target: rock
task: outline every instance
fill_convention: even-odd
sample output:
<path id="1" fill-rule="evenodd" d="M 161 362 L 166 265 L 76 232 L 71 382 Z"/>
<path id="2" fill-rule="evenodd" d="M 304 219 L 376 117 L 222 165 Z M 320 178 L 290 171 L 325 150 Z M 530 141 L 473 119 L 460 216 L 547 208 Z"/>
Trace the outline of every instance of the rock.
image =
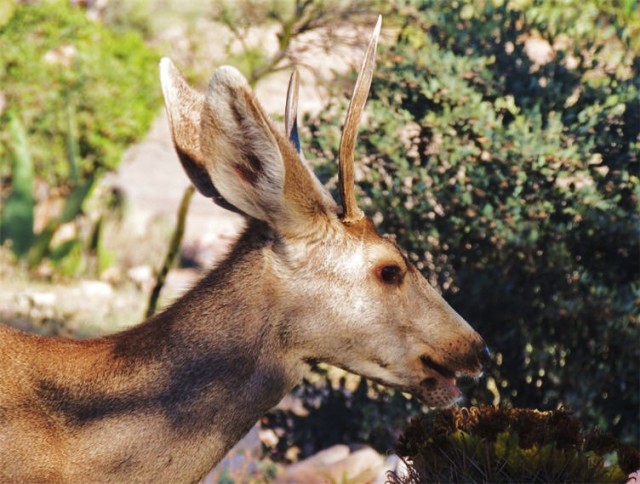
<path id="1" fill-rule="evenodd" d="M 290 462 L 296 462 L 301 451 L 300 448 L 294 445 L 294 446 L 288 448 L 285 453 L 285 459 L 286 459 Z"/>
<path id="2" fill-rule="evenodd" d="M 152 268 L 148 265 L 141 265 L 133 267 L 127 271 L 127 275 L 139 288 L 143 289 L 148 287 L 152 284 L 153 280 L 153 272 Z"/>
<path id="3" fill-rule="evenodd" d="M 194 286 L 203 275 L 195 269 L 183 268 L 175 268 L 169 272 L 165 281 L 165 294 L 172 294 L 176 296 L 185 293 L 190 288 Z"/>
<path id="4" fill-rule="evenodd" d="M 112 286 L 106 282 L 90 280 L 80 282 L 80 288 L 83 295 L 89 298 L 97 297 L 98 298 L 108 298 L 113 297 L 114 292 Z"/>
<path id="5" fill-rule="evenodd" d="M 373 481 L 373 484 L 384 484 L 388 482 L 387 474 L 390 472 L 400 477 L 406 477 L 409 473 L 408 469 L 404 461 L 396 454 L 392 454 L 387 456 L 384 460 L 382 467 Z"/>
<path id="6" fill-rule="evenodd" d="M 305 417 L 309 415 L 309 411 L 305 408 L 302 399 L 295 397 L 288 393 L 277 405 L 275 408 L 282 411 L 286 412 L 290 412 L 300 417 Z"/>
<path id="7" fill-rule="evenodd" d="M 354 452 L 346 458 L 330 467 L 330 475 L 334 482 L 354 481 L 355 482 L 371 482 L 378 474 L 382 468 L 385 459 L 373 449 L 368 447 L 365 447 Z"/>
<path id="8" fill-rule="evenodd" d="M 374 450 L 368 447 L 362 448 L 352 453 L 346 445 L 335 445 L 316 454 L 302 461 L 285 468 L 277 477 L 275 482 L 282 484 L 292 484 L 296 483 L 321 482 L 372 482 L 383 469 L 384 458 Z"/>
<path id="9" fill-rule="evenodd" d="M 223 476 L 233 476 L 232 482 L 244 482 L 256 471 L 261 451 L 261 445 L 259 433 L 260 429 L 257 423 L 227 454 L 223 460 L 219 462 L 217 466 L 202 479 L 199 484 L 214 484 L 222 481 Z M 229 482 L 227 478 L 224 482 Z"/>
<path id="10" fill-rule="evenodd" d="M 349 446 L 342 444 L 338 444 L 323 450 L 297 464 L 304 464 L 302 463 L 324 466 L 334 464 L 348 457 L 350 453 Z"/>
<path id="11" fill-rule="evenodd" d="M 276 434 L 273 430 L 269 429 L 259 429 L 259 436 L 260 440 L 265 446 L 270 447 L 274 447 L 278 444 L 279 440 L 278 436 Z"/>
<path id="12" fill-rule="evenodd" d="M 101 272 L 100 277 L 101 281 L 111 284 L 117 284 L 121 282 L 123 277 L 122 270 L 117 266 L 112 266 L 107 268 Z"/>
<path id="13" fill-rule="evenodd" d="M 539 66 L 546 64 L 552 60 L 554 56 L 554 50 L 547 40 L 540 38 L 530 37 L 525 40 L 525 44 L 524 48 L 525 52 L 534 65 Z"/>
<path id="14" fill-rule="evenodd" d="M 34 306 L 49 307 L 55 306 L 57 302 L 57 295 L 52 292 L 36 292 L 29 294 L 29 298 L 30 298 Z"/>

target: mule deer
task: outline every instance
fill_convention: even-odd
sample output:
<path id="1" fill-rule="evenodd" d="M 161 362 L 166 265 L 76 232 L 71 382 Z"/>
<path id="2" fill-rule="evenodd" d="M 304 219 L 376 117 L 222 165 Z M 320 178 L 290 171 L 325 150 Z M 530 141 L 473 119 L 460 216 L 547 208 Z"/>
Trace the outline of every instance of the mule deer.
<path id="1" fill-rule="evenodd" d="M 365 55 L 344 126 L 339 159 L 341 210 L 304 162 L 290 139 L 297 140 L 295 78 L 289 89 L 285 136 L 273 126 L 238 70 L 223 66 L 214 72 L 205 95 L 193 90 L 168 58 L 160 62 L 161 81 L 174 144 L 184 168 L 199 191 L 221 205 L 244 215 L 248 224 L 230 254 L 197 285 L 167 309 L 135 328 L 99 339 L 79 341 L 35 336 L 0 325 L 0 481 L 131 482 L 191 482 L 206 474 L 265 412 L 301 381 L 306 362 L 326 362 L 400 390 L 413 393 L 429 405 L 449 405 L 461 396 L 454 379 L 458 374 L 478 375 L 487 350 L 482 339 L 437 293 L 391 241 L 381 237 L 357 205 L 354 191 L 353 154 L 358 124 L 370 85 L 380 24 L 379 20 Z"/>

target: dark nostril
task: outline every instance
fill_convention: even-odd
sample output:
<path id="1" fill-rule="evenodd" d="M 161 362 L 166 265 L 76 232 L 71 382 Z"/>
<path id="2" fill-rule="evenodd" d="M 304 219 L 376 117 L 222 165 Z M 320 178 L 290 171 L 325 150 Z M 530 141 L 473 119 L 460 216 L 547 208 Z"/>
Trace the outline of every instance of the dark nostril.
<path id="1" fill-rule="evenodd" d="M 491 358 L 491 352 L 486 344 L 485 344 L 479 353 L 479 360 L 482 365 L 485 365 L 490 362 Z"/>

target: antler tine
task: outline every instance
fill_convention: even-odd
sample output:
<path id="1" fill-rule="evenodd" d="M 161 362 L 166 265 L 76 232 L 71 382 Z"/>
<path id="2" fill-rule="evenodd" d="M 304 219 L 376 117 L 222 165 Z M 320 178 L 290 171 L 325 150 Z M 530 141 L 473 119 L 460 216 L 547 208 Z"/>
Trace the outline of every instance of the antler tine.
<path id="1" fill-rule="evenodd" d="M 354 160 L 354 152 L 359 123 L 368 95 L 374 71 L 376 50 L 380 32 L 382 17 L 379 16 L 368 45 L 365 55 L 356 83 L 345 121 L 339 152 L 339 188 L 344 211 L 343 216 L 343 222 L 348 223 L 356 222 L 364 217 L 364 213 L 358 208 L 355 193 Z"/>
<path id="2" fill-rule="evenodd" d="M 286 100 L 284 124 L 285 124 L 285 133 L 295 147 L 298 154 L 301 154 L 301 147 L 297 127 L 297 112 L 299 83 L 299 75 L 297 69 L 294 69 L 291 75 L 288 87 Z"/>

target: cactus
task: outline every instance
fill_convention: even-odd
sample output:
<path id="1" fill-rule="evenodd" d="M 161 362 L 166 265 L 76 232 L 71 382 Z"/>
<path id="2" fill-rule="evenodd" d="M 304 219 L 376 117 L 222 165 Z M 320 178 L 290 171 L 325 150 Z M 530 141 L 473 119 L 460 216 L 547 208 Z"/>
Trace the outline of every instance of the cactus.
<path id="1" fill-rule="evenodd" d="M 29 149 L 26 130 L 17 116 L 11 115 L 9 125 L 11 136 L 11 146 L 13 154 L 11 193 L 7 199 L 0 220 L 0 243 L 10 240 L 12 249 L 16 256 L 27 260 L 30 267 L 34 267 L 41 262 L 43 258 L 51 254 L 51 242 L 55 233 L 60 226 L 75 219 L 82 210 L 82 206 L 94 186 L 94 178 L 90 176 L 75 184 L 67 197 L 61 215 L 50 220 L 42 231 L 34 234 L 34 213 L 35 209 L 34 186 L 34 173 L 33 164 Z M 58 250 L 56 255 L 58 259 L 64 256 L 64 250 Z"/>
<path id="2" fill-rule="evenodd" d="M 11 149 L 13 155 L 11 192 L 4 205 L 0 220 L 0 244 L 10 239 L 12 243 L 12 250 L 19 258 L 26 255 L 34 240 L 34 210 L 35 204 L 33 191 L 34 187 L 34 174 L 32 158 L 29 151 L 26 132 L 24 126 L 16 115 L 11 114 L 9 122 Z"/>

